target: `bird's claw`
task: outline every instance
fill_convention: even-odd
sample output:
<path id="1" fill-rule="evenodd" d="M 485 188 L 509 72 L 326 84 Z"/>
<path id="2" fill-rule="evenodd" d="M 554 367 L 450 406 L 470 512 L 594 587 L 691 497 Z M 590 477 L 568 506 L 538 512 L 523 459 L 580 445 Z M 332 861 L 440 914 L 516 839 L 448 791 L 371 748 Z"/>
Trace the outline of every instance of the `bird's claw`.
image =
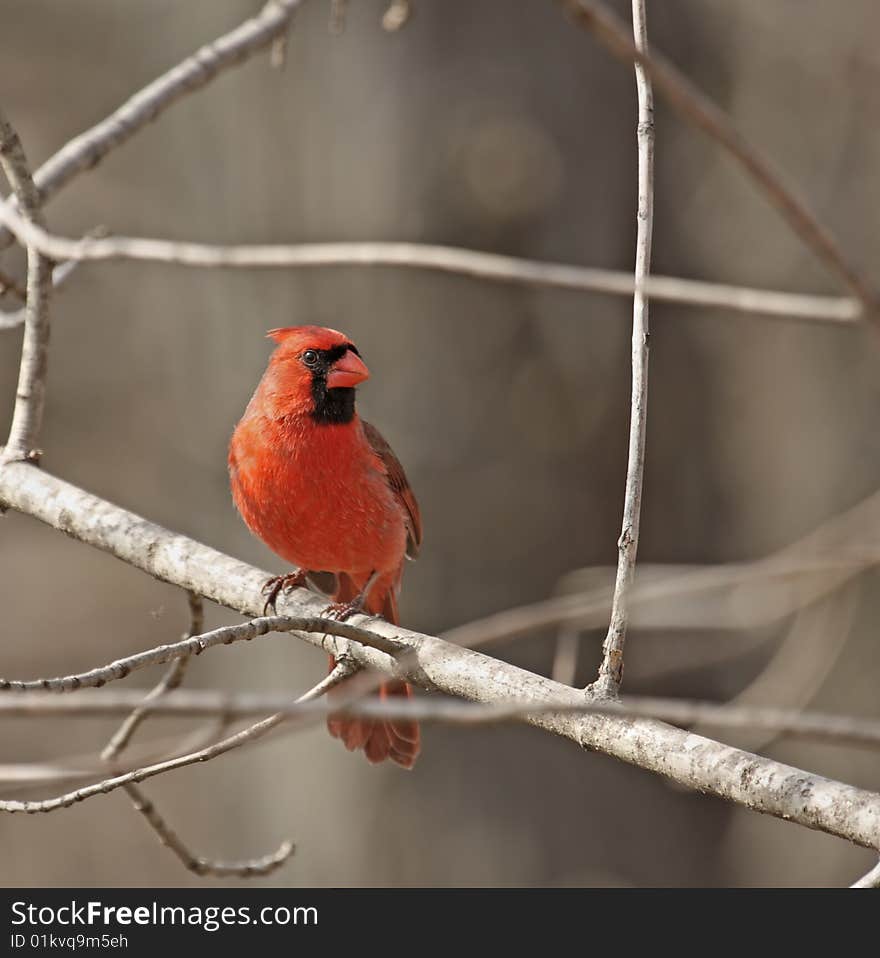
<path id="1" fill-rule="evenodd" d="M 329 605 L 324 611 L 324 616 L 338 621 L 343 622 L 355 614 L 362 613 L 364 608 L 364 599 L 359 597 L 349 602 L 335 602 Z"/>
<path id="2" fill-rule="evenodd" d="M 283 591 L 285 595 L 289 595 L 294 589 L 303 586 L 306 581 L 306 572 L 302 570 L 297 571 L 269 578 L 261 588 L 261 594 L 268 596 L 263 609 L 263 616 L 267 615 L 270 609 L 274 614 L 278 595 Z"/>

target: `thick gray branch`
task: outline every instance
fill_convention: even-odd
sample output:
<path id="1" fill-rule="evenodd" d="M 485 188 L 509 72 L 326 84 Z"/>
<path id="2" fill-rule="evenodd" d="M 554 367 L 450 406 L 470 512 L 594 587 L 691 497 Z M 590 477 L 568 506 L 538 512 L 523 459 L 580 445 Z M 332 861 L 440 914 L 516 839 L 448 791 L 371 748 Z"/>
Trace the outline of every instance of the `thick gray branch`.
<path id="1" fill-rule="evenodd" d="M 617 717 L 551 714 L 527 717 L 529 723 L 579 744 L 664 776 L 684 786 L 736 802 L 754 810 L 837 835 L 864 846 L 880 849 L 880 795 L 812 774 L 652 720 Z M 0 502 L 105 551 L 158 578 L 195 591 L 216 602 L 247 615 L 258 615 L 262 605 L 261 588 L 267 573 L 165 529 L 23 462 L 0 466 Z M 398 664 L 386 652 L 350 641 L 348 653 L 356 664 L 388 673 L 398 667 L 405 678 L 424 687 L 478 702 L 582 700 L 583 693 L 474 651 L 365 617 L 357 617 L 354 623 L 366 627 L 375 638 L 408 653 Z M 279 612 L 312 618 L 320 616 L 323 601 L 300 590 L 279 601 Z M 324 637 L 314 632 L 306 640 L 323 648 Z"/>

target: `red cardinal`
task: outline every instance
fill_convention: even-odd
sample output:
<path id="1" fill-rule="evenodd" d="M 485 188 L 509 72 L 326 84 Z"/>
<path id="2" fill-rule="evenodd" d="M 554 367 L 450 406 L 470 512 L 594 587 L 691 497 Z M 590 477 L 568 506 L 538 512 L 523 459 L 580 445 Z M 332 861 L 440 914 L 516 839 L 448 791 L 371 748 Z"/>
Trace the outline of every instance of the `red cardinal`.
<path id="1" fill-rule="evenodd" d="M 273 606 L 279 592 L 304 584 L 308 573 L 332 572 L 338 580 L 333 612 L 342 617 L 359 610 L 380 615 L 395 624 L 399 621 L 397 600 L 405 557 L 415 557 L 422 539 L 419 508 L 402 467 L 387 442 L 374 427 L 360 419 L 355 409 L 355 387 L 370 376 L 355 345 L 341 332 L 314 326 L 274 329 L 268 334 L 277 344 L 266 371 L 232 437 L 228 459 L 233 501 L 250 530 L 297 571 L 267 581 L 268 606 Z M 351 750 L 362 748 L 371 763 L 390 759 L 405 768 L 412 767 L 420 751 L 419 726 L 414 721 L 329 718 L 328 730 Z M 395 680 L 380 687 L 380 696 L 412 696 L 409 685 Z"/>

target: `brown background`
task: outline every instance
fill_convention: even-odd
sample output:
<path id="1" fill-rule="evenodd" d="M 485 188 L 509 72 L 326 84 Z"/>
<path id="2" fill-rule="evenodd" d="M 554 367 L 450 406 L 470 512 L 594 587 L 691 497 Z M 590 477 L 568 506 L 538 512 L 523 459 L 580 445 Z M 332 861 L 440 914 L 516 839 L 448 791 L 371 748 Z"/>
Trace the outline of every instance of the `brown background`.
<path id="1" fill-rule="evenodd" d="M 374 373 L 360 407 L 391 439 L 421 500 L 427 529 L 423 558 L 406 572 L 404 623 L 429 633 L 552 593 L 561 574 L 579 566 L 614 563 L 625 471 L 629 391 L 629 301 L 499 286 L 460 278 L 383 269 L 211 272 L 115 262 L 83 267 L 54 302 L 45 468 L 144 515 L 268 569 L 282 566 L 248 533 L 230 505 L 225 468 L 225 444 L 267 360 L 266 328 L 309 321 L 341 327 L 355 339 Z M 633 257 L 636 166 L 634 79 L 549 3 L 421 1 L 408 29 L 392 37 L 379 29 L 382 2 L 353 3 L 344 37 L 327 35 L 327 5 L 313 0 L 297 16 L 283 73 L 260 57 L 185 100 L 57 197 L 46 212 L 50 228 L 74 236 L 102 222 L 115 232 L 233 243 L 403 238 L 455 244 L 538 258 L 628 269 Z M 227 858 L 265 853 L 288 834 L 299 842 L 297 857 L 270 884 L 466 884 L 844 884 L 870 865 L 871 855 L 837 840 L 674 789 L 657 778 L 520 726 L 467 729 L 431 726 L 415 773 L 369 766 L 315 729 L 155 780 L 145 788 L 198 853 Z M 657 304 L 653 310 L 650 422 L 641 558 L 653 562 L 713 562 L 755 557 L 787 543 L 874 490 L 879 459 L 877 339 L 866 331 Z M 873 2 L 669 0 L 649 7 L 651 37 L 774 158 L 860 266 L 870 270 L 879 256 L 878 7 Z M 259 8 L 256 1 L 6 0 L 0 13 L 0 91 L 35 166 L 179 59 Z M 82 669 L 178 636 L 185 623 L 185 599 L 176 591 L 16 514 L 2 522 L 3 626 L 0 673 L 20 678 Z M 836 288 L 727 158 L 660 104 L 657 113 L 656 272 L 832 294 Z M 11 885 L 156 885 L 196 883 L 158 843 L 119 793 L 47 816 L 0 817 L 0 883 Z M 761 671 L 790 622 L 751 637 L 703 632 L 634 632 L 628 654 L 628 690 L 719 699 L 734 695 Z M 876 574 L 861 581 L 852 618 L 828 616 L 828 643 L 849 637 L 812 704 L 815 708 L 879 715 Z M 302 691 L 326 666 L 316 651 L 280 637 L 205 655 L 190 672 L 193 686 Z M 111 730 L 108 722 L 15 721 L 0 730 L 0 763 L 89 755 Z M 880 788 L 876 755 L 843 747 L 764 742 L 771 756 L 867 787 Z M 500 646 L 495 653 L 532 669 L 549 671 L 554 647 L 550 635 Z M 11 406 L 21 335 L 5 332 L 0 351 L 0 385 Z M 599 632 L 586 637 L 578 680 L 589 682 L 598 660 Z M 174 726 L 156 721 L 145 734 L 170 735 Z M 210 625 L 235 620 L 212 607 Z"/>

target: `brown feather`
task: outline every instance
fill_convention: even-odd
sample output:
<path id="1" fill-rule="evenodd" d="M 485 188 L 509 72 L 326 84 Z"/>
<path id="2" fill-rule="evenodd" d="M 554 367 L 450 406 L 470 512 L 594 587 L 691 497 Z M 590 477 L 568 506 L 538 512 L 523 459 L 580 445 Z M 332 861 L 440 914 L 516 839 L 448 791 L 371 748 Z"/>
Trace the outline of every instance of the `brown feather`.
<path id="1" fill-rule="evenodd" d="M 385 467 L 389 485 L 406 512 L 408 539 L 407 556 L 412 559 L 417 557 L 422 541 L 422 526 L 419 506 L 403 468 L 389 444 L 377 429 L 368 422 L 361 420 L 365 435 L 370 445 Z"/>

